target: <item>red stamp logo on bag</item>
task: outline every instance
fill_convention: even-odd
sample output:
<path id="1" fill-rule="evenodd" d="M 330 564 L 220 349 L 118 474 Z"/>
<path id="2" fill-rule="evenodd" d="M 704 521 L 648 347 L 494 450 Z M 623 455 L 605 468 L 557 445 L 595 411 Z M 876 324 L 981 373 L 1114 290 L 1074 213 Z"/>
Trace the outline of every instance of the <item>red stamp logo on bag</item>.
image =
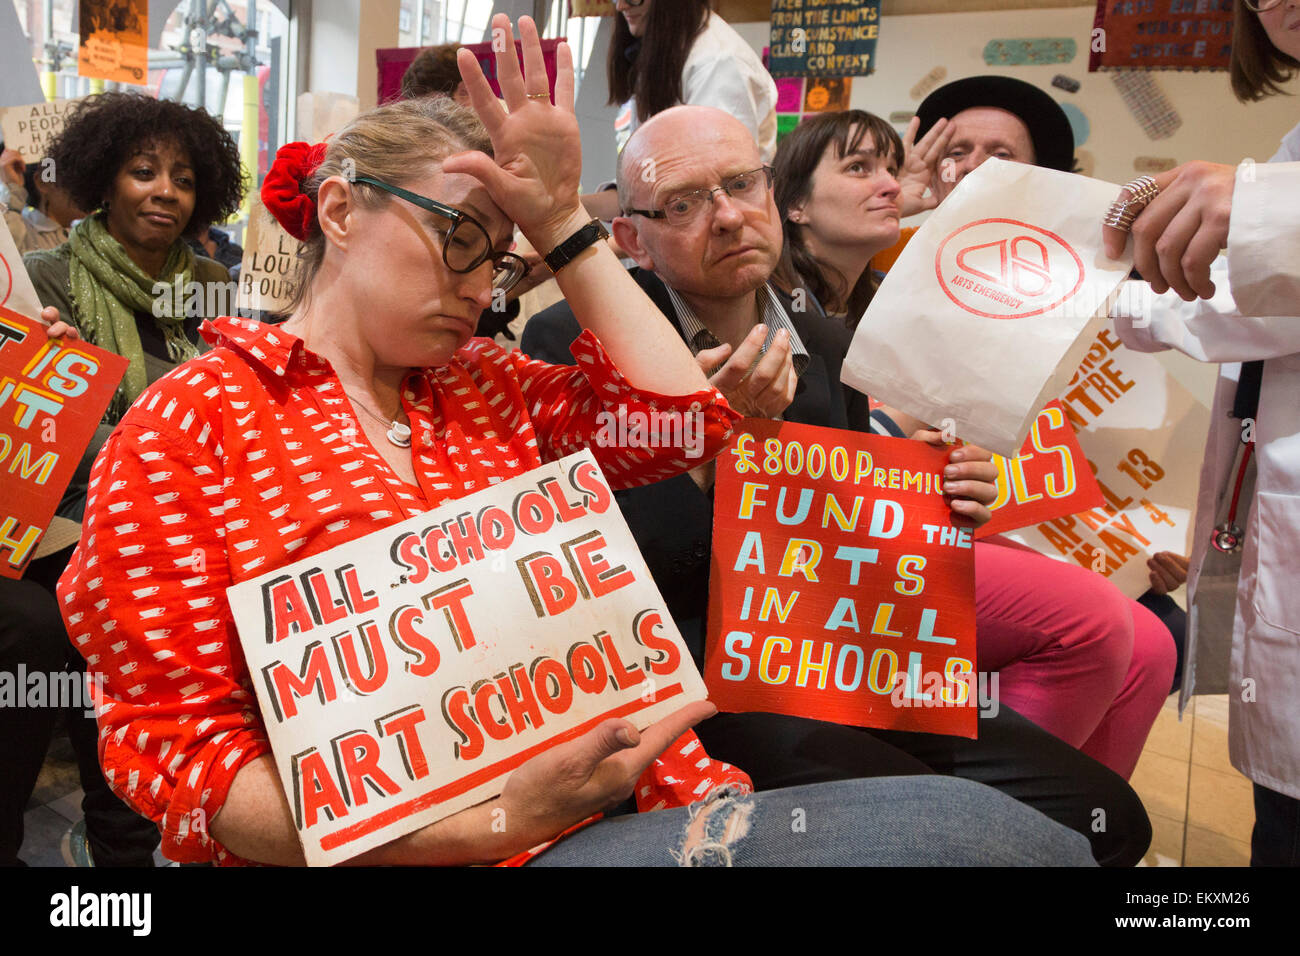
<path id="1" fill-rule="evenodd" d="M 13 291 L 13 276 L 8 262 L 3 255 L 0 255 L 0 285 L 0 305 L 4 305 L 9 299 Z"/>
<path id="2" fill-rule="evenodd" d="M 945 294 L 961 308 L 976 315 L 998 319 L 1018 319 L 1047 313 L 1071 299 L 1083 286 L 1085 272 L 1082 260 L 1069 244 L 1050 231 L 1017 220 L 996 218 L 976 220 L 954 231 L 939 245 L 935 261 L 936 276 Z"/>

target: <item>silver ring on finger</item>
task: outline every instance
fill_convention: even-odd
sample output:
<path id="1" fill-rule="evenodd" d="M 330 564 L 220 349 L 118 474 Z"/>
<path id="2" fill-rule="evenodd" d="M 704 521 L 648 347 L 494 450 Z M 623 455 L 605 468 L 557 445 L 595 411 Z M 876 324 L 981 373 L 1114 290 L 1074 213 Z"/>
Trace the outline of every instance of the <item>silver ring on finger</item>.
<path id="1" fill-rule="evenodd" d="M 1117 200 L 1111 204 L 1103 221 L 1103 225 L 1129 232 L 1133 223 L 1142 210 L 1159 194 L 1159 188 L 1152 177 L 1144 175 L 1121 187 L 1130 193 L 1129 199 Z"/>

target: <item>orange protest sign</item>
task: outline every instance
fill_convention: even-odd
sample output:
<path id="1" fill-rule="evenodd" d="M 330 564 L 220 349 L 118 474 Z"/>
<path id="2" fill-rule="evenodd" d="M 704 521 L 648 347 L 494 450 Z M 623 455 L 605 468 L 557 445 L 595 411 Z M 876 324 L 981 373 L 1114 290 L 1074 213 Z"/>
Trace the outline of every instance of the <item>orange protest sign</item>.
<path id="1" fill-rule="evenodd" d="M 1148 557 L 1164 550 L 1186 555 L 1190 547 L 1199 475 L 1210 411 L 1173 378 L 1154 355 L 1125 348 L 1109 329 L 1099 332 L 1059 401 L 1087 457 L 1087 468 L 1077 468 L 1077 475 L 1094 474 L 1103 502 L 1007 531 L 1005 535 L 1047 556 L 1080 564 L 1111 579 L 1128 597 L 1138 598 L 1149 586 Z"/>
<path id="2" fill-rule="evenodd" d="M 974 572 L 971 529 L 957 525 L 941 492 L 948 451 L 912 441 L 749 418 L 736 429 L 728 451 L 717 458 L 712 567 L 705 678 L 711 699 L 721 710 L 775 712 L 862 726 L 976 736 Z"/>
<path id="3" fill-rule="evenodd" d="M 974 533 L 977 539 L 1102 506 L 1103 496 L 1069 423 L 1066 411 L 1059 401 L 1052 401 L 1038 414 L 1019 456 L 1010 459 L 994 456 L 998 471 L 997 483 L 998 496 L 990 506 L 993 518 Z"/>
<path id="4" fill-rule="evenodd" d="M 127 359 L 79 341 L 48 339 L 41 324 L 0 305 L 0 468 L 4 474 L 5 500 L 0 508 L 0 576 L 20 578 L 50 520 L 128 365 Z"/>
<path id="5" fill-rule="evenodd" d="M 79 27 L 78 74 L 82 76 L 139 85 L 146 84 L 148 67 L 148 5 L 146 0 L 81 0 L 79 10 Z"/>

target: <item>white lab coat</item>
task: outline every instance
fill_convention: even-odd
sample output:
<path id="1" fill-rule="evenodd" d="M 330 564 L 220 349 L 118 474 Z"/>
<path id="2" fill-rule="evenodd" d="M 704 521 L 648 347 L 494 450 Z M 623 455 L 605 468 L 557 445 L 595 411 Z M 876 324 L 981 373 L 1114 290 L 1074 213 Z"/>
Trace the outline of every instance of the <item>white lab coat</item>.
<path id="1" fill-rule="evenodd" d="M 1200 488 L 1188 586 L 1190 614 L 1182 703 L 1194 693 L 1228 692 L 1230 705 L 1229 750 L 1232 764 L 1255 783 L 1300 799 L 1300 128 L 1296 126 L 1268 165 L 1239 167 L 1235 185 L 1227 253 L 1214 264 L 1215 297 L 1187 304 L 1171 292 L 1156 298 L 1146 326 L 1140 316 L 1116 314 L 1117 333 L 1128 346 L 1144 350 L 1175 348 L 1201 361 L 1223 363 L 1214 402 Z M 1264 363 L 1259 408 L 1254 426 L 1254 495 L 1249 478 L 1242 492 L 1237 521 L 1247 532 L 1239 557 L 1227 558 L 1209 544 L 1214 527 L 1226 518 L 1241 459 L 1243 424 L 1230 416 L 1241 362 L 1263 359 Z"/>
<path id="2" fill-rule="evenodd" d="M 717 14 L 710 12 L 705 28 L 696 38 L 689 52 L 683 71 L 682 103 L 715 107 L 732 115 L 749 128 L 759 146 L 763 163 L 771 163 L 777 146 L 776 85 L 760 58 L 743 38 Z M 639 124 L 633 97 L 621 106 L 615 128 L 619 153 Z"/>

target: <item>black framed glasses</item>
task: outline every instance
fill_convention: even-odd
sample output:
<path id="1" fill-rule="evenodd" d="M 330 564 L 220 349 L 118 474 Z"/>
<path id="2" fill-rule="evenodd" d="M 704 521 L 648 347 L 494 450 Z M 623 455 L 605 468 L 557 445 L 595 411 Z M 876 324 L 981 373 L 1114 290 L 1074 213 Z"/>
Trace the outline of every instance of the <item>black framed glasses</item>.
<path id="1" fill-rule="evenodd" d="M 688 225 L 696 221 L 713 202 L 714 195 L 719 191 L 726 193 L 729 198 L 740 204 L 755 208 L 766 203 L 768 193 L 772 187 L 773 171 L 770 166 L 765 165 L 756 169 L 734 175 L 718 187 L 701 189 L 675 195 L 669 198 L 663 207 L 656 209 L 627 209 L 626 215 L 639 215 L 653 219 L 665 219 L 672 225 Z"/>
<path id="2" fill-rule="evenodd" d="M 404 189 L 367 176 L 354 176 L 352 182 L 366 184 L 387 192 L 450 221 L 450 225 L 442 236 L 442 250 L 444 263 L 451 271 L 463 274 L 471 272 L 488 260 L 493 264 L 492 287 L 494 291 L 507 292 L 529 272 L 529 266 L 521 257 L 509 252 L 494 252 L 490 238 L 485 228 L 473 217 L 455 208 Z"/>

